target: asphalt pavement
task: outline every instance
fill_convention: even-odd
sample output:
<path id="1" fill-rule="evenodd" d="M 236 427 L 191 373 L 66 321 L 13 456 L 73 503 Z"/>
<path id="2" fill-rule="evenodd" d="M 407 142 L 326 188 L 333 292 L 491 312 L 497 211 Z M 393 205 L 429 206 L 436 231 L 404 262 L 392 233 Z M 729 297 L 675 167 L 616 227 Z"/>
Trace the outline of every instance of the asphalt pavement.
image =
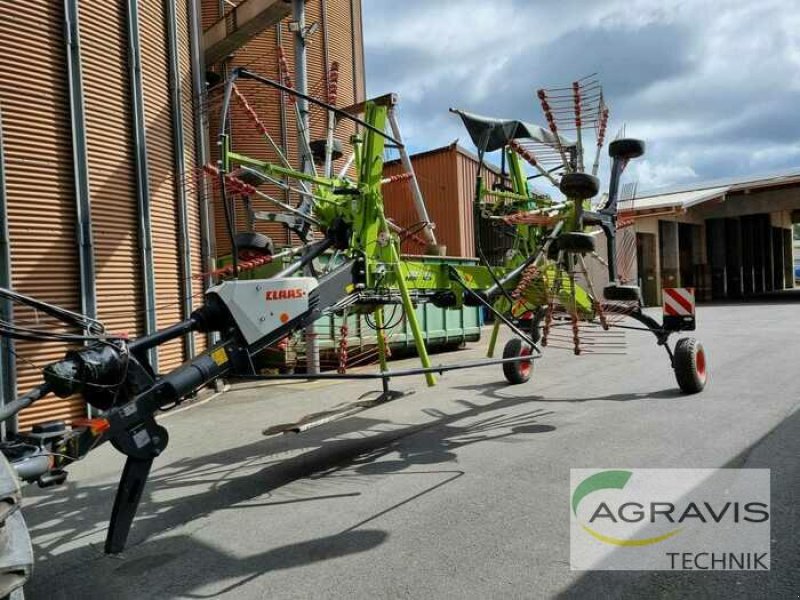
<path id="1" fill-rule="evenodd" d="M 448 373 L 431 389 L 419 377 L 391 382 L 407 396 L 304 433 L 264 436 L 263 430 L 370 396 L 380 386 L 376 382 L 265 384 L 240 387 L 162 419 L 171 434 L 170 445 L 157 461 L 124 554 L 114 558 L 101 554 L 104 533 L 123 459 L 112 447 L 103 447 L 72 468 L 67 484 L 55 490 L 27 489 L 25 513 L 33 533 L 37 564 L 26 593 L 29 599 L 266 598 L 797 598 L 800 594 L 800 517 L 797 510 L 800 482 L 800 303 L 777 301 L 700 307 L 696 335 L 705 345 L 712 377 L 704 393 L 687 397 L 679 393 L 665 353 L 647 332 L 627 332 L 625 355 L 572 356 L 568 351 L 552 349 L 536 365 L 531 383 L 506 386 L 498 365 Z M 569 503 L 570 467 L 770 467 L 772 469 L 772 569 L 768 572 L 582 572 L 569 570 Z M 481 343 L 462 351 L 435 355 L 434 364 L 472 359 L 482 354 Z"/>

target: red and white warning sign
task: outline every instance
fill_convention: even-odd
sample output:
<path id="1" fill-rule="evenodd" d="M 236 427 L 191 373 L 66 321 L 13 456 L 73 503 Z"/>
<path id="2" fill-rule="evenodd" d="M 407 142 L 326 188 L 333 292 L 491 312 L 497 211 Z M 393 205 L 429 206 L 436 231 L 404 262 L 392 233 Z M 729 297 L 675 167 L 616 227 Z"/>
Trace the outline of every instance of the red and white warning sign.
<path id="1" fill-rule="evenodd" d="M 667 316 L 694 316 L 695 312 L 695 292 L 694 288 L 663 288 L 663 313 Z"/>

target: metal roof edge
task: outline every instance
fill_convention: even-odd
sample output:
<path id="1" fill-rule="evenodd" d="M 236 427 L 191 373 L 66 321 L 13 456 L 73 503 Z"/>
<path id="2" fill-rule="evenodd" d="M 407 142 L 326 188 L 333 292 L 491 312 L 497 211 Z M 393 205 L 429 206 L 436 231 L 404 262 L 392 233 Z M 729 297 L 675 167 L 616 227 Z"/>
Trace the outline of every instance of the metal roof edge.
<path id="1" fill-rule="evenodd" d="M 458 144 L 458 140 L 447 145 L 411 154 L 409 157 L 412 161 L 416 158 L 421 158 L 436 154 L 455 150 L 459 154 L 477 163 L 479 162 L 478 156 L 474 153 L 470 151 Z M 500 168 L 489 162 L 484 161 L 484 166 L 490 171 L 497 175 L 501 174 Z M 384 162 L 384 166 L 394 165 L 401 161 L 397 158 Z"/>
<path id="2" fill-rule="evenodd" d="M 681 184 L 652 189 L 638 194 L 637 199 L 641 199 L 659 196 L 698 191 L 721 187 L 731 187 L 733 192 L 742 189 L 756 187 L 767 187 L 773 185 L 783 185 L 800 180 L 800 169 L 796 168 L 784 171 L 735 177 L 720 178 L 701 182 Z"/>

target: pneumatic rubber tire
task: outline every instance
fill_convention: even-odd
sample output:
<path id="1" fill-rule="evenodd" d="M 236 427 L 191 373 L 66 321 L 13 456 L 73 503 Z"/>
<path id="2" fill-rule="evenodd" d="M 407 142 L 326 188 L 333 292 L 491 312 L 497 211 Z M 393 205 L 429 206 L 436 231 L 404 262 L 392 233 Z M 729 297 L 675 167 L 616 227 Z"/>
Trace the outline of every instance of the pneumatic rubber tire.
<path id="1" fill-rule="evenodd" d="M 676 379 L 681 391 L 687 394 L 698 393 L 704 389 L 708 378 L 706 356 L 702 344 L 694 338 L 680 338 L 676 344 L 674 352 L 673 363 Z"/>
<path id="2" fill-rule="evenodd" d="M 587 173 L 575 172 L 573 173 L 568 173 L 562 176 L 559 186 L 560 191 L 569 198 L 577 200 L 587 200 L 596 196 L 599 191 L 599 182 L 598 178 Z"/>
<path id="3" fill-rule="evenodd" d="M 327 139 L 318 139 L 316 140 L 312 140 L 309 144 L 314 162 L 319 165 L 324 164 L 325 160 L 327 143 Z M 338 160 L 343 156 L 344 150 L 341 140 L 334 138 L 332 148 L 332 160 Z"/>
<path id="4" fill-rule="evenodd" d="M 640 290 L 638 286 L 629 286 L 612 284 L 604 288 L 603 294 L 605 299 L 611 301 L 640 301 Z"/>
<path id="5" fill-rule="evenodd" d="M 645 143 L 641 140 L 630 138 L 624 138 L 615 140 L 610 143 L 608 151 L 611 158 L 625 160 L 630 160 L 642 156 L 645 151 Z"/>
<path id="6" fill-rule="evenodd" d="M 510 384 L 515 385 L 525 383 L 530 380 L 533 369 L 533 360 L 521 361 L 503 363 L 503 372 L 505 377 Z M 506 343 L 503 352 L 504 359 L 530 355 L 531 351 L 529 347 L 519 338 L 513 338 Z"/>
<path id="7" fill-rule="evenodd" d="M 253 232 L 240 232 L 235 235 L 236 246 L 240 253 L 246 250 L 255 252 L 261 254 L 274 255 L 274 244 L 270 237 L 261 233 Z"/>
<path id="8" fill-rule="evenodd" d="M 595 252 L 596 246 L 595 237 L 586 233 L 576 232 L 568 232 L 560 235 L 556 240 L 558 249 L 569 253 L 578 253 L 583 254 Z"/>

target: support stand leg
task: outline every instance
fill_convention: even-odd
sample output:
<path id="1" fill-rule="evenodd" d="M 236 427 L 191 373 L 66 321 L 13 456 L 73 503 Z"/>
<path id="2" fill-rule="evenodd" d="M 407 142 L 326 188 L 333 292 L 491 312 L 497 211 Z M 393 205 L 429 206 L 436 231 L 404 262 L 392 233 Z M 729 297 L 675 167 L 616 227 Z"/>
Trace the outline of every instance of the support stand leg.
<path id="1" fill-rule="evenodd" d="M 500 328 L 500 320 L 495 319 L 492 330 L 488 347 L 487 354 L 487 358 L 493 358 L 495 350 Z"/>
<path id="2" fill-rule="evenodd" d="M 123 551 L 135 515 L 154 459 L 143 459 L 128 457 L 123 471 L 113 507 L 105 544 L 105 553 L 110 554 L 117 554 Z"/>
<path id="3" fill-rule="evenodd" d="M 421 363 L 424 368 L 431 368 L 431 363 L 418 321 L 414 307 L 409 294 L 404 275 L 401 271 L 399 256 L 394 242 L 390 243 L 391 258 L 397 270 L 397 281 L 400 291 L 403 305 L 415 342 L 416 348 L 420 358 Z M 434 375 L 429 372 L 424 374 L 428 386 L 434 386 L 436 382 Z"/>

